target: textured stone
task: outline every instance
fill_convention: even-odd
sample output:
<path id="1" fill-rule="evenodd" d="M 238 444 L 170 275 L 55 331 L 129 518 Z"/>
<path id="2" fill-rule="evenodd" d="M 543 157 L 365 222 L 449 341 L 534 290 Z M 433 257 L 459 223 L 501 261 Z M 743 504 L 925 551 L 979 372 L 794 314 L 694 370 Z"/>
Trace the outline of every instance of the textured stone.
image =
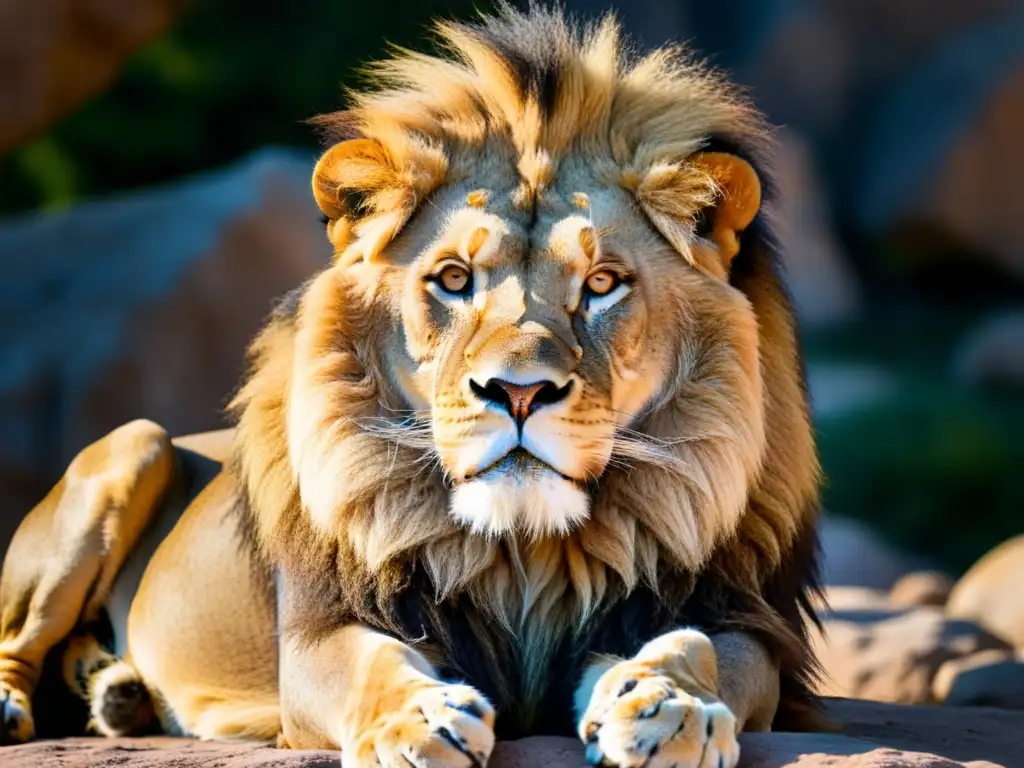
<path id="1" fill-rule="evenodd" d="M 1024 218 L 1020 215 L 1019 182 L 1024 174 L 1024 154 L 1020 147 L 1020 136 L 1024 134 L 1024 60 L 1019 51 L 1019 41 L 1024 33 L 1024 16 L 1014 26 L 1018 43 L 1014 68 L 1003 76 L 944 153 L 928 177 L 922 179 L 920 194 L 904 214 L 904 218 L 930 222 L 941 227 L 948 239 L 973 253 L 980 254 L 1024 282 Z"/>
<path id="2" fill-rule="evenodd" d="M 777 733 L 741 735 L 741 768 L 989 768 L 1013 768 L 1019 764 L 1024 714 L 985 709 L 900 707 L 875 703 L 834 700 L 829 702 L 830 715 L 843 727 L 843 734 L 807 734 Z M 204 743 L 172 739 L 111 740 L 69 739 L 0 749 L 0 763 L 6 768 L 101 768 L 108 766 L 135 768 L 323 768 L 339 765 L 338 753 L 326 751 L 284 751 L 254 746 Z M 498 744 L 488 768 L 582 768 L 586 765 L 581 745 L 572 738 L 539 737 Z"/>
<path id="3" fill-rule="evenodd" d="M 938 670 L 933 681 L 933 695 L 936 700 L 952 706 L 990 706 L 1008 709 L 1024 709 L 1024 662 L 1008 651 L 990 650 L 946 662 Z"/>
<path id="4" fill-rule="evenodd" d="M 298 285 L 329 260 L 330 252 L 309 187 L 312 158 L 268 149 L 226 169 L 121 198 L 88 203 L 58 214 L 25 216 L 0 222 L 0 407 L 0 478 L 12 478 L 0 500 L 0 553 L 21 517 L 42 497 L 77 451 L 117 425 L 138 417 L 152 418 L 174 434 L 199 432 L 224 426 L 222 410 L 244 371 L 244 350 L 266 317 L 274 298 Z"/>
<path id="5" fill-rule="evenodd" d="M 917 571 L 901 577 L 893 586 L 889 594 L 889 600 L 896 606 L 935 606 L 940 607 L 946 604 L 950 593 L 953 587 L 953 581 L 948 575 L 934 571 Z"/>
<path id="6" fill-rule="evenodd" d="M 1024 535 L 1009 540 L 987 553 L 957 582 L 947 604 L 947 613 L 952 617 L 974 621 L 1007 641 L 1018 649 L 1024 650 Z"/>
<path id="7" fill-rule="evenodd" d="M 821 694 L 911 704 L 934 704 L 932 684 L 938 670 L 945 662 L 989 650 L 1009 651 L 1006 643 L 971 622 L 948 619 L 940 609 L 932 607 L 901 608 L 873 604 L 860 608 L 835 609 L 822 615 L 824 632 L 812 631 L 816 649 L 826 674 L 819 688 Z"/>

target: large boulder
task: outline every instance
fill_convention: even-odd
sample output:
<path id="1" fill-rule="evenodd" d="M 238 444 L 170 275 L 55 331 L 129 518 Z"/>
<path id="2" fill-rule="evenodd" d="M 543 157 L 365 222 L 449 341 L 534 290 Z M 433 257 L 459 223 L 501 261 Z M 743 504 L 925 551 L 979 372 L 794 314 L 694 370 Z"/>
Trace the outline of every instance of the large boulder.
<path id="1" fill-rule="evenodd" d="M 891 224 L 894 230 L 905 222 L 929 224 L 947 239 L 972 253 L 982 254 L 1005 273 L 1024 281 L 1024 217 L 1020 216 L 1019 183 L 1024 174 L 1024 155 L 1019 138 L 1024 134 L 1024 54 L 1018 44 L 1024 36 L 1024 16 L 1013 26 L 1018 48 L 1012 68 L 998 79 L 990 91 L 981 93 L 982 102 L 924 174 L 918 180 L 918 193 Z"/>
<path id="2" fill-rule="evenodd" d="M 946 574 L 935 571 L 916 571 L 907 574 L 899 579 L 892 587 L 888 599 L 897 606 L 931 606 L 940 607 L 945 605 L 948 599 L 954 583 L 952 578 Z"/>
<path id="3" fill-rule="evenodd" d="M 842 734 L 797 734 L 789 733 L 741 734 L 741 768 L 1000 768 L 1012 768 L 1020 764 L 1020 735 L 1024 730 L 1024 714 L 965 708 L 918 708 L 836 700 L 828 703 L 831 716 L 842 726 Z M 117 765 L 121 768 L 214 768 L 326 768 L 339 765 L 336 751 L 285 751 L 248 745 L 203 743 L 177 739 L 75 739 L 63 741 L 47 741 L 0 749 L 0 762 L 7 768 L 100 768 Z M 575 739 L 540 737 L 498 744 L 489 768 L 585 768 L 582 746 Z"/>
<path id="4" fill-rule="evenodd" d="M 1024 278 L 1024 253 L 1019 246 L 1024 234 L 1016 200 L 1016 186 L 1024 167 L 1017 137 L 1024 131 L 1024 55 L 1018 42 L 1024 34 L 1024 12 L 1018 10 L 949 32 L 949 37 L 923 50 L 905 71 L 899 71 L 866 111 L 846 153 L 849 221 L 863 231 L 893 240 L 908 267 L 941 253 L 984 259 L 1008 273 Z"/>
<path id="5" fill-rule="evenodd" d="M 128 54 L 165 32 L 185 4 L 185 0 L 5 0 L 0 6 L 0 127 L 0 154 L 28 139 L 83 104 L 86 100 L 106 88 L 119 72 Z"/>
<path id="6" fill-rule="evenodd" d="M 987 651 L 1010 652 L 1009 645 L 970 621 L 948 619 L 938 607 L 903 608 L 867 599 L 860 608 L 849 602 L 837 605 L 822 614 L 823 631 L 812 630 L 815 648 L 824 672 L 818 691 L 824 695 L 838 696 L 906 704 L 938 704 L 933 684 L 940 667 L 949 662 Z"/>
<path id="7" fill-rule="evenodd" d="M 1008 709 L 1024 709 L 1024 661 L 1011 652 L 1003 650 L 988 650 L 946 662 L 938 670 L 932 684 L 933 694 L 937 700 L 952 706 L 987 706 Z"/>
<path id="8" fill-rule="evenodd" d="M 1004 639 L 1018 649 L 1024 651 L 1024 535 L 1006 541 L 981 558 L 956 584 L 947 603 L 947 613 L 954 618 L 973 621 Z"/>
<path id="9" fill-rule="evenodd" d="M 244 350 L 267 315 L 275 297 L 297 286 L 329 261 L 330 253 L 310 190 L 311 156 L 267 149 L 227 168 L 167 187 L 82 205 L 58 214 L 25 216 L 0 222 L 0 400 L 0 476 L 5 492 L 0 498 L 0 553 L 20 519 L 45 493 L 77 451 L 122 422 L 145 416 L 165 426 L 173 434 L 192 433 L 224 426 L 223 409 L 244 370 Z"/>

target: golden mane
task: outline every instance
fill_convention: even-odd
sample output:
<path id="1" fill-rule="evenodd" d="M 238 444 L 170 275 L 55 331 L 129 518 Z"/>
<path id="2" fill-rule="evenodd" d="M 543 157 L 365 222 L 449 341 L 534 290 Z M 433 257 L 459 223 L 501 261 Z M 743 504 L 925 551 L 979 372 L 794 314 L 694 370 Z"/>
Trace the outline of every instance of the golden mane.
<path id="1" fill-rule="evenodd" d="M 697 150 L 718 144 L 746 157 L 766 179 L 767 132 L 756 112 L 726 82 L 672 47 L 633 60 L 626 54 L 614 19 L 578 28 L 554 13 L 505 11 L 479 25 L 443 24 L 438 28 L 449 59 L 406 52 L 370 69 L 381 90 L 353 95 L 352 109 L 319 120 L 331 140 L 355 136 L 376 140 L 386 153 L 385 167 L 356 157 L 344 170 L 345 190 L 317 174 L 314 189 L 339 201 L 330 235 L 341 258 L 280 308 L 252 347 L 252 373 L 231 406 L 238 417 L 235 463 L 258 546 L 304 600 L 300 631 L 352 620 L 377 624 L 415 643 L 394 600 L 421 572 L 429 577 L 432 612 L 446 601 L 467 599 L 482 612 L 468 622 L 492 622 L 520 639 L 524 661 L 525 709 L 537 704 L 551 651 L 566 633 L 580 632 L 609 605 L 644 584 L 663 601 L 694 599 L 704 621 L 742 622 L 761 635 L 783 667 L 783 708 L 794 714 L 807 699 L 805 683 L 814 666 L 802 628 L 807 572 L 812 571 L 818 471 L 791 311 L 778 276 L 768 213 L 762 212 L 746 235 L 729 280 L 753 305 L 757 328 L 706 328 L 705 333 L 756 333 L 761 386 L 740 396 L 759 399 L 766 431 L 707 423 L 707 414 L 729 407 L 712 391 L 678 391 L 634 427 L 654 437 L 688 437 L 670 444 L 678 464 L 668 468 L 636 463 L 628 472 L 611 465 L 600 481 L 589 521 L 568 537 L 496 539 L 471 534 L 450 518 L 446 482 L 425 447 L 385 437 L 366 426 L 403 404 L 396 402 L 378 361 L 383 328 L 394 321 L 345 274 L 345 263 L 385 247 L 427 195 L 442 183 L 471 174 L 483 150 L 515 154 L 524 205 L 542 190 L 565 158 L 582 154 L 607 183 L 629 189 L 656 227 L 676 245 L 675 220 L 711 204 L 706 185 L 679 183 L 699 172 L 688 160 Z M 720 447 L 729 442 L 743 446 L 743 466 L 735 466 Z M 727 525 L 719 521 L 730 502 L 742 512 Z M 496 643 L 482 650 L 496 659 L 506 651 Z M 363 193 L 355 208 L 344 204 L 350 191 Z M 428 617 L 437 632 L 445 630 L 439 612 Z M 479 623 L 482 636 L 496 635 Z"/>
<path id="2" fill-rule="evenodd" d="M 518 203 L 527 208 L 557 174 L 558 164 L 570 154 L 586 157 L 590 169 L 605 183 L 630 190 L 664 236 L 685 254 L 684 237 L 676 222 L 713 203 L 707 173 L 687 160 L 713 137 L 762 157 L 767 146 L 767 125 L 733 84 L 691 58 L 682 47 L 668 46 L 640 58 L 631 55 L 611 14 L 593 25 L 573 25 L 560 14 L 532 8 L 530 14 L 519 14 L 505 5 L 501 14 L 475 25 L 441 22 L 435 28 L 447 59 L 399 49 L 393 57 L 366 68 L 374 90 L 349 92 L 350 108 L 315 119 L 329 142 L 357 136 L 373 140 L 386 154 L 385 163 L 374 157 L 354 157 L 341 174 L 316 174 L 313 187 L 324 197 L 337 196 L 336 176 L 345 176 L 347 192 L 360 192 L 360 223 L 353 234 L 350 221 L 342 216 L 331 236 L 340 254 L 352 235 L 371 235 L 372 251 L 384 247 L 421 202 L 441 183 L 471 175 L 480 162 L 480 150 L 510 156 L 521 175 Z"/>

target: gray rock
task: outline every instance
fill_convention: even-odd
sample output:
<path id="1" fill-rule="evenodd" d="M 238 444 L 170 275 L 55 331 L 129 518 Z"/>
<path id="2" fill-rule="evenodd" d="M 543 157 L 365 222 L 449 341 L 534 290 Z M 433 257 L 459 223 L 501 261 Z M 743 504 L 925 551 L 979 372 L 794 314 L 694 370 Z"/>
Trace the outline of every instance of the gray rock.
<path id="1" fill-rule="evenodd" d="M 0 222 L 0 391 L 0 480 L 5 481 L 5 493 L 0 500 L 0 552 L 20 518 L 39 500 L 78 450 L 119 424 L 137 417 L 149 417 L 175 433 L 198 432 L 224 426 L 222 411 L 243 370 L 244 351 L 277 296 L 298 285 L 329 261 L 330 252 L 309 185 L 313 157 L 283 150 L 264 150 L 230 167 L 168 186 L 84 204 L 61 213 L 23 216 Z"/>

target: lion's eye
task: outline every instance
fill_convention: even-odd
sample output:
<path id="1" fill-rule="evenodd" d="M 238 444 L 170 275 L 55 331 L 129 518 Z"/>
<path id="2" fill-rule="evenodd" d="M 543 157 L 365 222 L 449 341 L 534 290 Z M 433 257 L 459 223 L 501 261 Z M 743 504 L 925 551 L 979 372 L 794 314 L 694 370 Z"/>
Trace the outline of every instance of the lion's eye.
<path id="1" fill-rule="evenodd" d="M 587 278 L 586 283 L 587 291 L 592 295 L 599 296 L 603 296 L 608 294 L 616 288 L 620 282 L 620 278 L 613 272 L 605 270 L 593 274 Z"/>
<path id="2" fill-rule="evenodd" d="M 445 292 L 455 295 L 466 295 L 471 291 L 472 285 L 472 281 L 471 276 L 468 270 L 461 266 L 453 264 L 449 264 L 436 275 L 434 279 Z"/>

